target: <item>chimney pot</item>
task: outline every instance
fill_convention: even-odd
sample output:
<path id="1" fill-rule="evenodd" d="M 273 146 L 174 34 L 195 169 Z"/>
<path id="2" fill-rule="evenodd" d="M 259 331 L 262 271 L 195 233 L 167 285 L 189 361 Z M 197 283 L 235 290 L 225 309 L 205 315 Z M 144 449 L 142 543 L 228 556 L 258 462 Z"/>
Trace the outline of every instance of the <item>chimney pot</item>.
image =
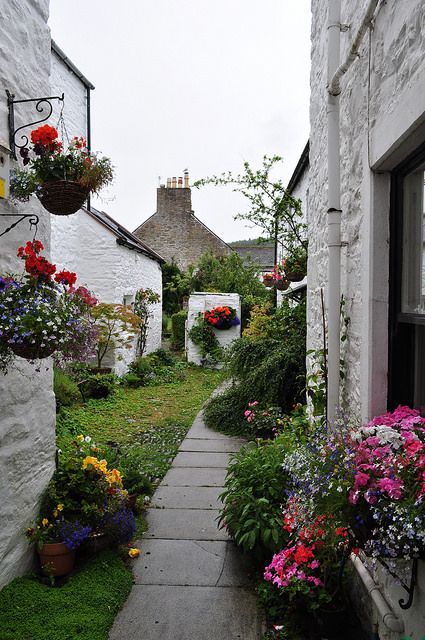
<path id="1" fill-rule="evenodd" d="M 180 177 L 178 179 L 178 187 L 181 188 L 183 187 L 183 179 L 184 178 Z"/>
<path id="2" fill-rule="evenodd" d="M 189 172 L 186 170 L 184 173 L 184 186 L 185 188 L 189 188 Z"/>
<path id="3" fill-rule="evenodd" d="M 167 178 L 167 188 L 171 188 L 171 178 Z"/>
<path id="4" fill-rule="evenodd" d="M 177 186 L 177 182 L 176 177 L 172 177 L 172 188 L 176 188 Z"/>

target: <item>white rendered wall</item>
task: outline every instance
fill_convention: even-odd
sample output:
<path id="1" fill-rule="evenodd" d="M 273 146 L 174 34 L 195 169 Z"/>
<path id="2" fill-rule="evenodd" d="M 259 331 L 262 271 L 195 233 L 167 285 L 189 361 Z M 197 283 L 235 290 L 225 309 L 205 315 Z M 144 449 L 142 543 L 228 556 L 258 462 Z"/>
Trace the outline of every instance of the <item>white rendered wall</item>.
<path id="1" fill-rule="evenodd" d="M 50 82 L 52 91 L 52 95 L 60 95 L 64 93 L 63 115 L 67 132 L 70 140 L 75 136 L 80 137 L 80 136 L 87 137 L 87 89 L 81 81 L 64 63 L 52 50 L 51 55 L 51 71 Z M 55 107 L 51 120 L 56 127 L 61 109 L 61 105 Z M 67 147 L 67 142 L 65 138 L 63 146 Z"/>
<path id="2" fill-rule="evenodd" d="M 2 405 L 0 421 L 0 538 L 0 587 L 32 568 L 35 554 L 24 535 L 25 529 L 32 524 L 38 512 L 38 503 L 54 469 L 55 437 L 55 403 L 53 391 L 51 358 L 43 360 L 39 371 L 20 358 L 16 358 L 14 368 L 5 377 L 0 372 L 0 394 Z M 11 0 L 2 3 L 0 19 L 0 86 L 15 94 L 16 100 L 49 95 L 50 35 L 47 25 L 49 0 Z M 11 232 L 0 238 L 0 273 L 10 272 L 19 273 L 23 272 L 23 262 L 16 258 L 16 249 L 34 236 L 27 222 L 23 222 Z M 40 216 L 37 235 L 46 248 L 44 255 L 49 258 L 50 242 L 50 214 L 44 211 L 36 198 L 32 198 L 29 203 L 23 203 L 14 209 L 8 201 L 0 200 L 0 215 L 14 211 L 35 212 Z M 7 105 L 5 91 L 0 95 L 0 143 L 8 144 Z M 36 119 L 29 105 L 16 105 L 17 126 Z M 0 233 L 13 222 L 12 218 L 1 218 Z"/>
<path id="3" fill-rule="evenodd" d="M 188 337 L 189 332 L 198 317 L 198 313 L 203 313 L 210 310 L 218 306 L 229 306 L 235 308 L 240 320 L 241 314 L 240 298 L 239 294 L 231 293 L 212 293 L 196 292 L 190 295 L 188 305 L 188 316 L 186 328 L 186 333 L 187 355 L 188 361 L 197 364 L 201 364 L 201 356 L 198 348 Z M 240 324 L 227 330 L 223 330 L 213 329 L 221 346 L 225 348 L 229 346 L 234 340 L 240 337 L 241 329 Z"/>
<path id="4" fill-rule="evenodd" d="M 101 302 L 116 303 L 124 303 L 124 296 L 131 296 L 133 301 L 137 290 L 141 288 L 150 288 L 161 295 L 162 289 L 162 271 L 158 262 L 143 254 L 116 243 L 117 237 L 107 228 L 96 220 L 84 209 L 70 216 L 62 216 L 52 222 L 52 256 L 58 268 L 63 268 L 77 272 L 77 283 L 87 286 Z M 162 304 L 158 303 L 150 307 L 153 313 L 149 323 L 146 354 L 155 350 L 161 346 L 162 321 Z M 131 349 L 123 349 L 119 350 L 114 369 L 120 375 L 126 372 L 128 364 L 135 358 L 135 346 Z"/>
<path id="5" fill-rule="evenodd" d="M 341 283 L 350 325 L 343 353 L 347 373 L 340 394 L 348 411 L 363 420 L 385 411 L 387 399 L 389 239 L 390 171 L 412 151 L 425 140 L 425 6 L 422 0 L 382 2 L 371 33 L 366 34 L 358 58 L 342 80 L 341 107 L 341 188 L 342 222 Z M 312 0 L 312 59 L 310 116 L 311 123 L 308 201 L 309 235 L 308 294 L 308 349 L 320 349 L 322 344 L 320 294 L 321 286 L 327 294 L 327 114 L 327 2 Z M 402 635 L 419 640 L 425 633 L 425 595 L 422 582 L 418 585 L 413 606 L 405 612 L 398 605 L 399 594 L 392 579 L 379 572 L 377 579 L 383 584 L 385 596 L 405 623 L 405 634 L 392 633 L 379 621 L 379 636 L 386 640 L 399 640 Z M 342 0 L 341 22 L 352 27 L 341 35 L 341 60 L 345 58 L 369 1 Z M 420 577 L 424 569 L 421 561 Z"/>

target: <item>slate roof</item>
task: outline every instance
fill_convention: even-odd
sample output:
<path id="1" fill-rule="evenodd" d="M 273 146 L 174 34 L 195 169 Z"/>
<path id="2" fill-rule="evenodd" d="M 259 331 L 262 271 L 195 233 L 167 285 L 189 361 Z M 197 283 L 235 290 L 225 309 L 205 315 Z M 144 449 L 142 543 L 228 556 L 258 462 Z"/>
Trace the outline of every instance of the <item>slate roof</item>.
<path id="1" fill-rule="evenodd" d="M 155 260 L 161 264 L 165 264 L 165 260 L 161 256 L 110 216 L 105 211 L 100 211 L 92 207 L 89 209 L 82 207 L 86 212 L 100 223 L 111 231 L 117 238 L 116 242 L 120 245 L 125 246 L 130 249 L 146 255 Z"/>
<path id="2" fill-rule="evenodd" d="M 261 244 L 253 243 L 255 244 L 240 246 L 231 246 L 231 248 L 243 258 L 246 259 L 250 257 L 252 261 L 259 263 L 263 270 L 271 270 L 274 265 L 274 247 L 266 244 Z"/>

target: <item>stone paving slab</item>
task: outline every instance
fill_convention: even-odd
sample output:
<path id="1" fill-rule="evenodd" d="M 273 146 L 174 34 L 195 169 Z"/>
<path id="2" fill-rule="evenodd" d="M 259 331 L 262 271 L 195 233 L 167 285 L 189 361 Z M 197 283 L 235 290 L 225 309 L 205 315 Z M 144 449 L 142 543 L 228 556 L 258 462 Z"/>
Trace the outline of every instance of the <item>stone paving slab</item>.
<path id="1" fill-rule="evenodd" d="M 229 540 L 229 536 L 224 529 L 218 529 L 216 519 L 220 511 L 200 509 L 149 509 L 146 516 L 147 521 L 150 529 L 144 534 L 144 538 L 149 539 L 151 538 L 173 540 Z"/>
<path id="2" fill-rule="evenodd" d="M 173 509 L 183 508 L 194 509 L 219 509 L 223 507 L 222 502 L 217 498 L 224 489 L 221 487 L 185 487 L 159 486 L 154 495 L 152 501 L 152 506 L 157 506 L 162 508 Z"/>
<path id="3" fill-rule="evenodd" d="M 207 439 L 219 439 L 228 440 L 232 441 L 233 439 L 226 435 L 212 430 L 206 427 L 201 419 L 199 421 L 196 419 L 186 436 L 190 438 Z"/>
<path id="4" fill-rule="evenodd" d="M 179 448 L 179 451 L 195 452 L 200 451 L 233 453 L 238 452 L 243 444 L 247 443 L 242 440 L 207 439 L 195 438 L 191 438 L 187 437 L 182 443 Z"/>
<path id="5" fill-rule="evenodd" d="M 110 640 L 260 640 L 262 633 L 261 619 L 257 612 L 256 598 L 252 592 L 243 588 L 221 587 L 134 585 L 125 608 L 115 622 L 110 635 Z"/>
<path id="6" fill-rule="evenodd" d="M 173 540 L 163 540 L 144 540 L 141 549 L 141 554 L 133 564 L 133 569 L 135 576 L 135 584 L 198 586 L 247 586 L 250 582 L 249 570 L 245 558 L 232 543 L 223 541 Z"/>
<path id="7" fill-rule="evenodd" d="M 179 452 L 174 459 L 172 466 L 174 468 L 194 468 L 198 467 L 211 468 L 223 468 L 227 469 L 229 462 L 229 454 L 224 452 L 220 453 L 210 452 Z"/>
<path id="8" fill-rule="evenodd" d="M 188 486 L 211 487 L 223 487 L 227 471 L 226 469 L 218 468 L 195 468 L 172 468 L 168 471 L 161 484 L 171 486 L 178 486 L 183 487 Z"/>

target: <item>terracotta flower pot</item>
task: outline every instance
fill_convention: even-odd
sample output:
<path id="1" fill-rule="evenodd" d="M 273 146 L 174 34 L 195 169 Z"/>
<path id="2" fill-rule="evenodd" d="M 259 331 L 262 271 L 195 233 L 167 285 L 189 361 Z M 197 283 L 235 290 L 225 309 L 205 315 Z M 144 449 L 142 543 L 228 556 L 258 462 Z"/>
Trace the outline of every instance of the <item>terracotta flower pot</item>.
<path id="1" fill-rule="evenodd" d="M 51 213 L 57 215 L 69 215 L 75 213 L 81 208 L 88 197 L 89 191 L 77 182 L 64 180 L 48 182 L 43 183 L 41 192 L 37 196 L 45 209 Z"/>
<path id="2" fill-rule="evenodd" d="M 46 543 L 38 550 L 40 561 L 42 571 L 47 575 L 58 576 L 65 576 L 73 570 L 75 561 L 75 551 L 68 549 L 64 543 Z"/>

